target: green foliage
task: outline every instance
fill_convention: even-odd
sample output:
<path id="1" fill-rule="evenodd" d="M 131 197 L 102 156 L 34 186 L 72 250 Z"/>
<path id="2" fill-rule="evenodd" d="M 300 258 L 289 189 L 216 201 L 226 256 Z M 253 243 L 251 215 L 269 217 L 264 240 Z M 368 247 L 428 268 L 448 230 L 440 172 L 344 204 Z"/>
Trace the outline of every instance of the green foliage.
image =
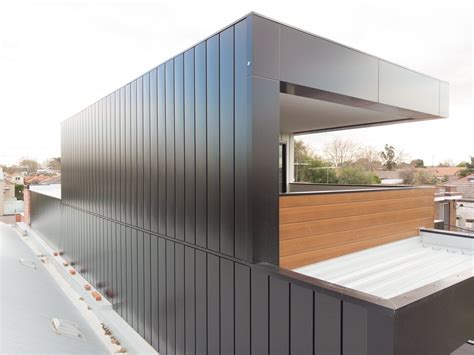
<path id="1" fill-rule="evenodd" d="M 410 162 L 410 165 L 416 168 L 423 168 L 425 167 L 424 162 L 422 159 L 415 159 Z"/>
<path id="2" fill-rule="evenodd" d="M 384 162 L 383 161 L 383 166 L 388 170 L 393 170 L 395 169 L 397 165 L 396 158 L 396 152 L 394 147 L 390 145 L 386 144 L 385 143 L 384 151 L 381 152 L 380 155 Z"/>
<path id="3" fill-rule="evenodd" d="M 53 170 L 57 170 L 55 171 L 61 170 L 61 158 L 59 157 L 55 157 L 57 158 L 51 158 L 48 163 L 48 168 L 52 169 Z"/>
<path id="4" fill-rule="evenodd" d="M 414 185 L 433 185 L 437 184 L 438 180 L 437 180 L 436 176 L 428 171 L 423 170 L 419 170 L 414 173 Z"/>
<path id="5" fill-rule="evenodd" d="M 362 185 L 369 184 L 379 184 L 380 182 L 379 177 L 370 172 L 367 172 L 360 168 L 356 167 L 347 167 L 342 169 L 338 177 L 338 184 L 358 184 Z"/>
<path id="6" fill-rule="evenodd" d="M 415 169 L 411 168 L 412 169 L 407 169 L 400 171 L 400 178 L 403 179 L 403 183 L 405 184 L 412 185 L 415 183 Z"/>
<path id="7" fill-rule="evenodd" d="M 474 173 L 474 156 L 472 156 L 470 157 L 471 161 L 469 162 L 463 162 L 459 164 L 458 163 L 458 167 L 464 167 L 458 174 L 461 178 L 469 175 Z"/>
<path id="8" fill-rule="evenodd" d="M 17 200 L 23 200 L 23 196 L 24 196 L 23 192 L 24 188 L 24 185 L 18 184 L 20 185 L 15 185 L 15 196 Z"/>
<path id="9" fill-rule="evenodd" d="M 322 183 L 337 183 L 337 173 L 328 165 L 330 164 L 317 156 L 301 141 L 295 141 L 294 147 L 295 157 L 295 181 L 299 182 Z"/>
<path id="10" fill-rule="evenodd" d="M 28 159 L 24 159 L 20 161 L 20 166 L 21 166 L 27 169 L 28 173 L 31 173 L 36 172 L 39 166 L 39 163 L 34 160 Z"/>

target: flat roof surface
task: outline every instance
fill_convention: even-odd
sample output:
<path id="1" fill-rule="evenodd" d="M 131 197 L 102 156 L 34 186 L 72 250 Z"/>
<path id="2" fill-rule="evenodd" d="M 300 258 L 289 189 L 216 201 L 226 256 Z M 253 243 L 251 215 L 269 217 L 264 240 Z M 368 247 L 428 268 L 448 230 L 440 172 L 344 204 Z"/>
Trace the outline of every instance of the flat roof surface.
<path id="1" fill-rule="evenodd" d="M 294 271 L 335 284 L 385 299 L 389 299 L 415 289 L 467 270 L 473 270 L 474 263 L 473 254 L 474 239 L 424 233 L 424 235 L 410 238 L 376 247 L 295 269 Z"/>
<path id="2" fill-rule="evenodd" d="M 48 185 L 30 185 L 30 190 L 41 194 L 61 199 L 61 184 L 52 184 Z"/>
<path id="3" fill-rule="evenodd" d="M 20 238 L 19 234 L 9 225 L 0 222 L 0 353 L 41 353 L 45 354 L 58 353 L 74 353 L 89 354 L 108 353 L 106 348 L 79 312 L 67 297 L 34 253 Z M 59 335 L 54 332 L 51 323 L 52 318 L 58 318 L 74 322 L 83 334 L 83 339 L 72 338 L 64 335 Z M 20 257 L 26 262 L 33 262 L 37 265 L 36 269 L 24 265 L 19 262 Z"/>

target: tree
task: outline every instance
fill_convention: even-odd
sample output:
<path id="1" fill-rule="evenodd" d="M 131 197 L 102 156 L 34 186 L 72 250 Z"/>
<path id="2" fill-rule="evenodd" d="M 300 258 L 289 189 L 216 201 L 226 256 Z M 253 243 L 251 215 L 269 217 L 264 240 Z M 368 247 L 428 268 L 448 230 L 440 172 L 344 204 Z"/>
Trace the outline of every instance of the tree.
<path id="1" fill-rule="evenodd" d="M 448 159 L 444 161 L 439 163 L 438 166 L 439 167 L 449 167 L 454 166 L 454 163 L 452 159 Z"/>
<path id="2" fill-rule="evenodd" d="M 474 156 L 471 156 L 470 159 L 472 161 L 468 162 L 463 162 L 457 165 L 460 167 L 464 167 L 464 169 L 460 170 L 458 173 L 458 174 L 461 178 L 469 175 L 473 173 L 474 173 Z"/>
<path id="3" fill-rule="evenodd" d="M 414 184 L 417 185 L 435 185 L 438 181 L 435 175 L 432 173 L 428 171 L 424 170 L 419 170 L 415 172 L 414 177 Z"/>
<path id="4" fill-rule="evenodd" d="M 357 160 L 352 164 L 356 167 L 360 167 L 364 170 L 369 171 L 374 171 L 379 169 L 381 165 L 380 156 L 377 150 L 370 146 L 366 146 L 360 149 L 359 148 L 356 158 Z"/>
<path id="5" fill-rule="evenodd" d="M 337 137 L 324 146 L 323 150 L 324 154 L 328 161 L 329 161 L 336 167 L 341 167 L 345 164 L 353 162 L 359 150 L 358 145 L 349 139 L 345 139 Z"/>
<path id="6" fill-rule="evenodd" d="M 338 184 L 356 184 L 363 185 L 372 184 L 376 184 L 380 183 L 380 180 L 377 176 L 370 172 L 364 171 L 363 169 L 355 167 L 343 167 L 338 177 Z"/>
<path id="7" fill-rule="evenodd" d="M 51 158 L 48 162 L 48 168 L 52 170 L 60 171 L 61 169 L 61 158 L 59 157 L 55 157 L 57 158 Z"/>
<path id="8" fill-rule="evenodd" d="M 26 168 L 27 172 L 30 173 L 36 172 L 39 166 L 39 163 L 34 160 L 30 159 L 22 159 L 20 162 L 20 166 Z"/>
<path id="9" fill-rule="evenodd" d="M 18 185 L 15 185 L 15 196 L 17 200 L 23 200 L 24 198 L 23 189 L 24 191 L 24 185 L 20 184 L 16 184 Z"/>
<path id="10" fill-rule="evenodd" d="M 415 184 L 415 169 L 413 168 L 409 168 L 411 169 L 405 169 L 401 171 L 400 172 L 400 178 L 403 179 L 403 183 L 406 184 L 411 185 Z"/>
<path id="11" fill-rule="evenodd" d="M 425 168 L 424 162 L 423 159 L 415 159 L 410 162 L 410 165 L 416 168 Z"/>
<path id="12" fill-rule="evenodd" d="M 337 173 L 329 166 L 330 164 L 314 154 L 310 148 L 301 141 L 295 141 L 294 145 L 295 167 L 295 181 L 301 182 L 320 183 L 337 183 Z"/>
<path id="13" fill-rule="evenodd" d="M 385 143 L 384 151 L 381 152 L 380 155 L 384 162 L 383 161 L 383 166 L 388 170 L 393 170 L 395 169 L 397 165 L 396 156 L 396 152 L 394 147 L 390 145 L 386 144 Z"/>

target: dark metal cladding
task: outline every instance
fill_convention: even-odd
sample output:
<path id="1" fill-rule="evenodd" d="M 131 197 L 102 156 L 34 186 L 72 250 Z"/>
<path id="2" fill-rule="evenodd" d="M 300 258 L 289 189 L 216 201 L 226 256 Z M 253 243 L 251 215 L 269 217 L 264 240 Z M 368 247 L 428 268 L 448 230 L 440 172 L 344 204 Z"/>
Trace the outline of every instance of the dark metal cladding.
<path id="1" fill-rule="evenodd" d="M 426 317 L 438 327 L 455 324 L 454 315 L 463 319 L 459 327 L 449 332 L 449 348 L 457 345 L 472 322 L 463 312 L 463 307 L 472 308 L 472 301 L 456 302 L 463 294 L 473 295 L 472 279 L 455 289 L 441 290 L 428 300 L 398 309 L 391 304 L 331 287 L 279 268 L 278 221 L 278 188 L 279 98 L 281 88 L 300 88 L 321 83 L 320 91 L 339 90 L 340 94 L 364 100 L 373 100 L 373 78 L 364 86 L 364 74 L 375 72 L 376 64 L 363 62 L 367 56 L 330 44 L 330 52 L 356 63 L 359 69 L 344 68 L 343 74 L 354 78 L 352 87 L 331 77 L 341 77 L 331 58 L 321 57 L 326 42 L 251 13 L 241 20 L 131 82 L 62 123 L 62 200 L 32 192 L 32 226 L 53 248 L 63 250 L 66 258 L 80 266 L 84 276 L 110 300 L 116 312 L 161 354 L 411 354 L 433 339 L 432 354 L 445 349 L 437 336 L 441 329 L 422 330 Z M 308 76 L 294 65 L 310 58 L 315 68 Z M 291 47 L 305 52 L 309 56 L 294 56 Z M 332 71 L 318 67 L 318 63 L 330 63 Z M 317 43 L 314 49 L 305 48 L 306 42 Z M 385 95 L 388 103 L 398 99 Z M 328 74 L 330 80 L 319 80 Z"/>

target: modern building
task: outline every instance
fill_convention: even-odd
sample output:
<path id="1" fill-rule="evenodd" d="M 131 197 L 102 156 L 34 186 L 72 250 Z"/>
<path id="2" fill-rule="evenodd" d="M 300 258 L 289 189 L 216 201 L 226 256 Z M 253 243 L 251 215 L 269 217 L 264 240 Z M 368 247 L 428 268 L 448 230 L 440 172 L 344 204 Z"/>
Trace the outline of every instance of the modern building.
<path id="1" fill-rule="evenodd" d="M 328 192 L 317 186 L 291 184 L 294 134 L 436 119 L 448 116 L 448 83 L 264 17 L 253 12 L 122 87 L 62 123 L 62 175 L 61 200 L 32 191 L 32 226 L 44 235 L 55 234 L 49 242 L 112 303 L 113 308 L 161 354 L 189 353 L 213 354 L 447 354 L 474 335 L 473 305 L 474 281 L 469 270 L 460 270 L 458 277 L 431 281 L 389 299 L 291 271 L 323 260 L 418 235 L 420 227 L 434 226 L 434 189 L 353 187 Z M 425 231 L 423 238 L 439 238 L 431 231 Z M 460 253 L 469 249 L 469 241 L 464 241 Z"/>

